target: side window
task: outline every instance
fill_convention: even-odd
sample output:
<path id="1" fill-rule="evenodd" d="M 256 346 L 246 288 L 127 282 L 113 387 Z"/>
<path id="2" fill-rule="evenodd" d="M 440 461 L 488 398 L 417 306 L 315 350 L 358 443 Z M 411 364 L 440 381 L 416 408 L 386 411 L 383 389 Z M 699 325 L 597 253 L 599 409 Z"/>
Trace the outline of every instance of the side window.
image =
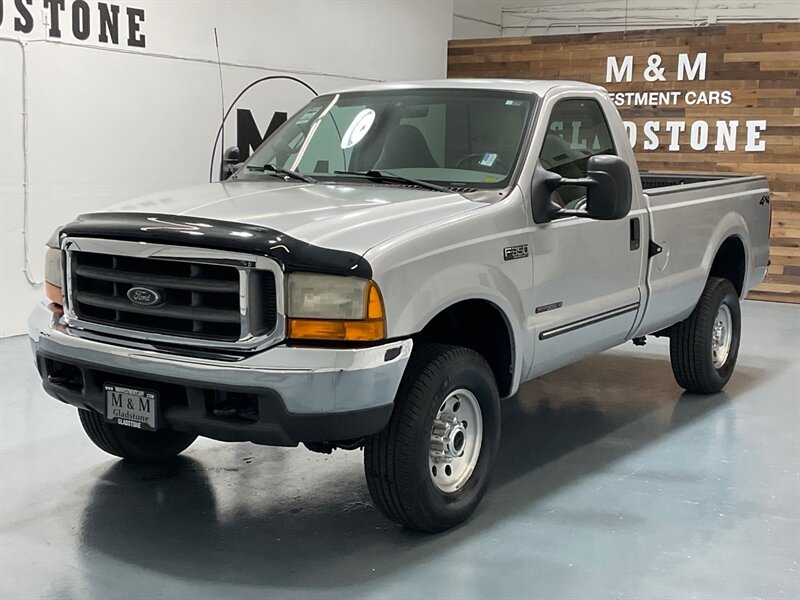
<path id="1" fill-rule="evenodd" d="M 588 159 L 596 154 L 616 154 L 612 137 L 600 105 L 593 99 L 568 99 L 558 102 L 551 113 L 540 158 L 543 167 L 566 178 L 578 178 L 586 175 Z M 565 185 L 554 194 L 554 199 L 564 207 L 575 208 L 585 196 L 585 188 Z"/>

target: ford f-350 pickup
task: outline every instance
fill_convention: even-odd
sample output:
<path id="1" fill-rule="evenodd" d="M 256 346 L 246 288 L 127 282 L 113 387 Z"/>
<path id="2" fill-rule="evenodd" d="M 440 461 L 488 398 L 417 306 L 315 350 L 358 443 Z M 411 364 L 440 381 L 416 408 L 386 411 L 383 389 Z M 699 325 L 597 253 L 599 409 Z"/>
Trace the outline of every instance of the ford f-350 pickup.
<path id="1" fill-rule="evenodd" d="M 46 393 L 76 407 L 87 436 L 104 451 L 129 460 L 164 460 L 185 450 L 197 436 L 288 447 L 302 442 L 313 451 L 363 448 L 367 483 L 377 507 L 400 524 L 425 531 L 442 531 L 467 519 L 485 493 L 500 439 L 500 399 L 515 395 L 521 383 L 592 354 L 647 335 L 669 336 L 672 369 L 679 385 L 695 393 L 717 393 L 732 376 L 740 343 L 740 299 L 764 277 L 768 261 L 769 191 L 764 177 L 639 173 L 623 123 L 604 89 L 583 83 L 560 81 L 449 80 L 372 86 L 317 97 L 270 136 L 243 164 L 227 165 L 230 177 L 221 182 L 153 195 L 86 215 L 58 229 L 47 246 L 45 300 L 33 310 L 28 330 Z"/>

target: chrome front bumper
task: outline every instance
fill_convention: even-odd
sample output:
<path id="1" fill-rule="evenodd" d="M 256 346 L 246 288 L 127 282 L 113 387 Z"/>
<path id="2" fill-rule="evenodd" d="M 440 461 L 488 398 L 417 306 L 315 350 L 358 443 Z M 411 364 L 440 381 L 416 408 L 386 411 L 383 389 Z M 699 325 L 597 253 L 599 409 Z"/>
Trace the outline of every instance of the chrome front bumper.
<path id="1" fill-rule="evenodd" d="M 263 392 L 279 399 L 286 417 L 315 417 L 318 424 L 326 416 L 337 415 L 343 419 L 349 414 L 361 414 L 377 408 L 388 418 L 395 395 L 411 353 L 412 343 L 410 339 L 391 342 L 379 346 L 354 349 L 317 348 L 278 346 L 239 359 L 226 355 L 193 356 L 160 350 L 148 344 L 121 341 L 116 344 L 104 338 L 67 327 L 61 314 L 42 302 L 35 308 L 28 322 L 28 330 L 46 392 L 62 400 L 86 408 L 100 409 L 81 396 L 54 388 L 52 379 L 46 370 L 45 359 L 90 370 L 173 385 L 219 390 Z M 199 429 L 199 434 L 220 439 L 256 439 L 235 433 L 211 434 Z M 198 428 L 184 424 L 176 416 L 176 430 Z M 194 423 L 202 416 L 196 413 L 190 421 Z M 195 406 L 195 412 L 200 411 L 202 407 Z"/>

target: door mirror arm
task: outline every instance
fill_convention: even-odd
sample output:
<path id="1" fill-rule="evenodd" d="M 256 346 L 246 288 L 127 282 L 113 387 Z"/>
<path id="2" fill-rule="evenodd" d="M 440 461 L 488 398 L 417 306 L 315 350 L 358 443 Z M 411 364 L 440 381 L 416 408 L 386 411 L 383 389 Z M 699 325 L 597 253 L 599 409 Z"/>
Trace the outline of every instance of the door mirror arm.
<path id="1" fill-rule="evenodd" d="M 560 208 L 560 207 L 555 210 L 549 213 L 550 220 L 554 220 L 571 217 L 588 218 L 593 218 L 584 210 L 568 209 Z"/>
<path id="2" fill-rule="evenodd" d="M 551 190 L 551 192 L 563 186 L 571 185 L 574 186 L 586 187 L 588 188 L 597 185 L 598 181 L 588 177 L 583 178 L 571 178 L 549 179 L 546 183 L 547 187 Z"/>

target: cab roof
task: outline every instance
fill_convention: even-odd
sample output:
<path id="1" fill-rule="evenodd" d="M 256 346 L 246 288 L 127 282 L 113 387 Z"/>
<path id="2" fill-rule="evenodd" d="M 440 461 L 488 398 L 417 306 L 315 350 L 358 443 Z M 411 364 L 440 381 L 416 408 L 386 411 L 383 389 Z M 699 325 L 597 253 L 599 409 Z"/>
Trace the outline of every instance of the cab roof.
<path id="1" fill-rule="evenodd" d="M 561 80 L 537 80 L 477 78 L 471 79 L 464 78 L 462 79 L 445 79 L 404 82 L 390 82 L 370 84 L 338 90 L 342 92 L 363 91 L 382 91 L 418 89 L 472 89 L 506 91 L 528 93 L 543 96 L 552 89 L 560 87 L 578 88 L 590 91 L 606 91 L 602 87 L 584 82 Z"/>

